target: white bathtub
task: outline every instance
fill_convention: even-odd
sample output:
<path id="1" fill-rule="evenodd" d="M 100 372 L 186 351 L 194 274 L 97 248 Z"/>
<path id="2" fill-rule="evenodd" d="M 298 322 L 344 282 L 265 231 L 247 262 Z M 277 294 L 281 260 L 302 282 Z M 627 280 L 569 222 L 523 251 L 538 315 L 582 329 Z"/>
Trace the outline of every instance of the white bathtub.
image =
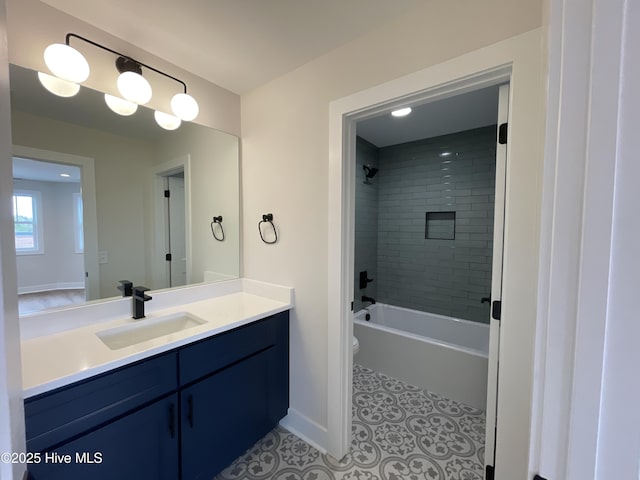
<path id="1" fill-rule="evenodd" d="M 360 349 L 354 361 L 359 364 L 451 399 L 484 410 L 486 406 L 488 351 L 489 343 L 489 325 L 378 303 L 354 314 L 354 335 L 359 339 Z M 369 322 L 365 320 L 367 312 L 371 317 Z"/>

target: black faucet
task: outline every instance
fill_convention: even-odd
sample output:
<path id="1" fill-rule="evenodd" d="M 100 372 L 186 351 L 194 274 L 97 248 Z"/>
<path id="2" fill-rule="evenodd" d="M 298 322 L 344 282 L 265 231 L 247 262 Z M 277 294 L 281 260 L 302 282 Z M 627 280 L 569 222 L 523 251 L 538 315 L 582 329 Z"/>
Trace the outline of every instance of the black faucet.
<path id="1" fill-rule="evenodd" d="M 144 302 L 148 301 L 152 299 L 152 297 L 143 293 L 149 290 L 149 288 L 142 286 L 133 287 L 132 300 L 132 318 L 135 319 L 145 318 L 144 306 Z"/>
<path id="2" fill-rule="evenodd" d="M 121 291 L 122 295 L 122 297 L 125 297 L 132 296 L 133 292 L 132 293 L 133 284 L 131 281 L 127 280 L 120 280 L 119 283 L 120 285 L 116 288 Z"/>
<path id="3" fill-rule="evenodd" d="M 374 298 L 364 295 L 361 297 L 361 301 L 364 302 L 370 302 L 371 304 L 375 304 L 376 302 L 376 300 Z"/>

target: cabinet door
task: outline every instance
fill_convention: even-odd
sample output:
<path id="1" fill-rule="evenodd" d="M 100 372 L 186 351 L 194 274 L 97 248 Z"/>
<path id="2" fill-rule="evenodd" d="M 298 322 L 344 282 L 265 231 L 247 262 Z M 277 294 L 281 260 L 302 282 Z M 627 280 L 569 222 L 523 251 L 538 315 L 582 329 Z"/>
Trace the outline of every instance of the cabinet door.
<path id="1" fill-rule="evenodd" d="M 275 426 L 269 413 L 270 386 L 272 374 L 274 347 L 270 347 L 183 390 L 181 394 L 182 424 L 182 480 L 210 479 L 228 465 Z"/>
<path id="2" fill-rule="evenodd" d="M 70 464 L 45 462 L 46 453 L 42 453 L 42 462 L 29 467 L 30 478 L 34 480 L 73 480 L 77 479 L 106 480 L 134 480 L 144 479 L 175 480 L 179 478 L 178 455 L 178 414 L 177 393 L 103 426 L 94 431 L 50 451 L 49 456 L 55 452 L 59 461 L 69 454 Z"/>

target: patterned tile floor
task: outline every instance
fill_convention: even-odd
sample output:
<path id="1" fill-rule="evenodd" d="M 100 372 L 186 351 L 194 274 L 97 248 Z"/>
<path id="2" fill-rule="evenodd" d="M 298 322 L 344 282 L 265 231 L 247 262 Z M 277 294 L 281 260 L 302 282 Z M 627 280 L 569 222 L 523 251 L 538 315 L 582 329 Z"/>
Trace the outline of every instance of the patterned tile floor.
<path id="1" fill-rule="evenodd" d="M 320 452 L 281 427 L 277 427 L 214 479 L 217 480 L 407 480 L 483 480 L 485 417 L 483 411 L 455 402 L 355 364 L 353 374 L 354 382 L 352 451 L 339 461 Z"/>

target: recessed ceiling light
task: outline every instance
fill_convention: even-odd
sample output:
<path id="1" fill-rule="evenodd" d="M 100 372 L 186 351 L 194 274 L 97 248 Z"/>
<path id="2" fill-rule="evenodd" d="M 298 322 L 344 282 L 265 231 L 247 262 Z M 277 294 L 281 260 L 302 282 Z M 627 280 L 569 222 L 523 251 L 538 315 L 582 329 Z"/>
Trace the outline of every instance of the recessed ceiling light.
<path id="1" fill-rule="evenodd" d="M 66 173 L 61 173 L 60 176 L 66 178 L 72 177 L 71 176 L 71 175 Z"/>
<path id="2" fill-rule="evenodd" d="M 406 107 L 406 108 L 399 109 L 391 112 L 392 116 L 397 117 L 402 117 L 407 115 L 411 113 L 412 109 L 410 107 Z"/>
<path id="3" fill-rule="evenodd" d="M 451 155 L 452 153 L 453 152 L 446 151 L 439 154 L 440 157 L 446 157 Z"/>

